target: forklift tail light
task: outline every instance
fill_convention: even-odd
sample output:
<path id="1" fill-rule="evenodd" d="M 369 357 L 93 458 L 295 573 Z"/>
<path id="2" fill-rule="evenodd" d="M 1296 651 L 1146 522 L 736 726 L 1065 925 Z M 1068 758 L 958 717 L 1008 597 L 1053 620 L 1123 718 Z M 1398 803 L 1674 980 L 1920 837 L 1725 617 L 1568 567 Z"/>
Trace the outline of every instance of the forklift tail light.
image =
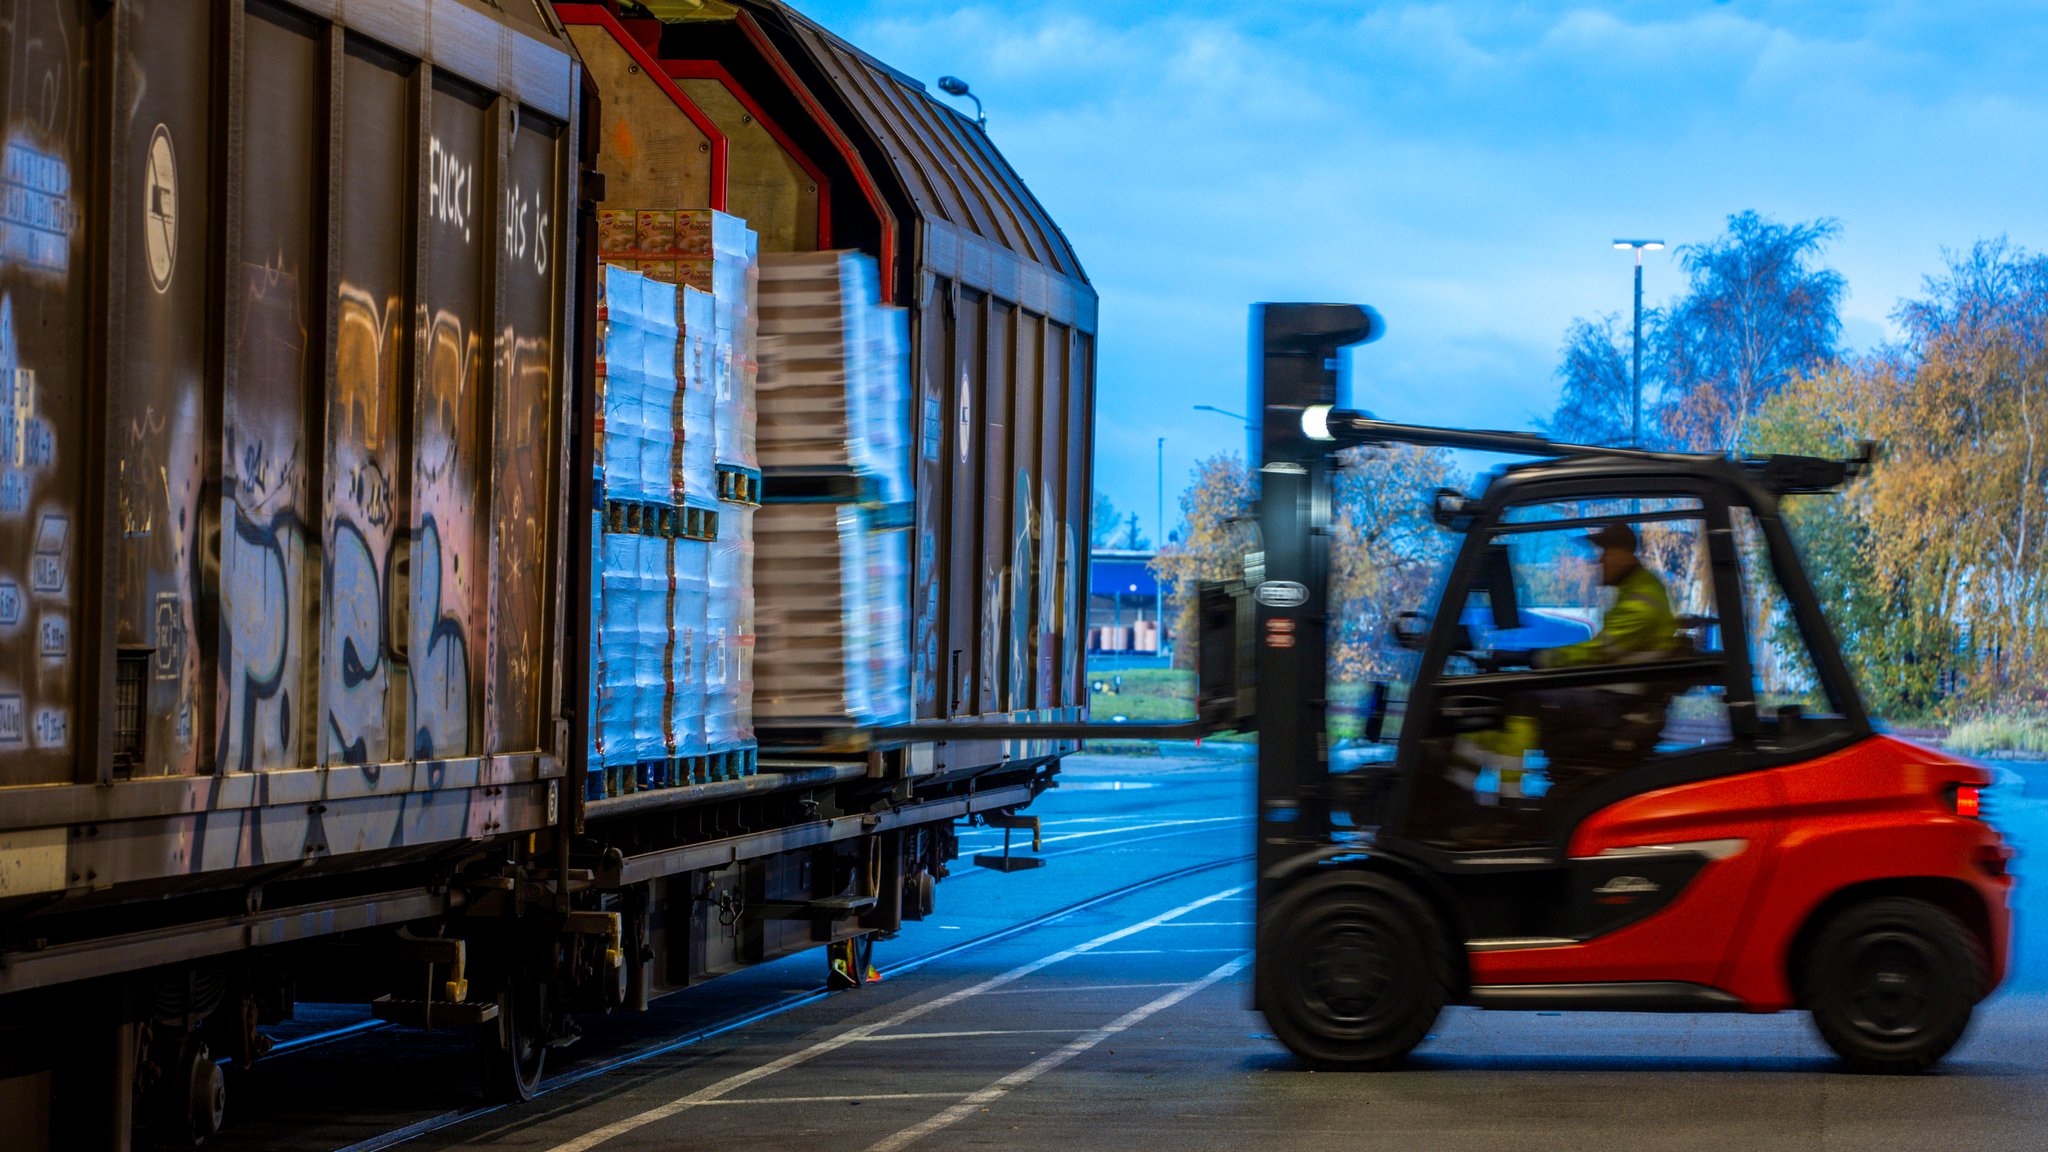
<path id="1" fill-rule="evenodd" d="M 1979 818 L 1982 814 L 1981 790 L 1976 786 L 1960 785 L 1955 790 L 1954 799 L 1956 815 L 1963 817 Z"/>

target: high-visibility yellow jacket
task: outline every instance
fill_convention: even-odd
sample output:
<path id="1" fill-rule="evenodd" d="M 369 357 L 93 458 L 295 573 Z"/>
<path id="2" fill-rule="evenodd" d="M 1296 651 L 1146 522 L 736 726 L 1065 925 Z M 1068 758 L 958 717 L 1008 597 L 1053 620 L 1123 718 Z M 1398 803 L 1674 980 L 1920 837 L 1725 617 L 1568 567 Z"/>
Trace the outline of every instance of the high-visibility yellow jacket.
<path id="1" fill-rule="evenodd" d="M 1632 656 L 1665 652 L 1677 646 L 1677 621 L 1670 604 L 1669 593 L 1659 578 L 1647 568 L 1639 565 L 1624 575 L 1617 587 L 1615 601 L 1603 618 L 1601 630 L 1591 639 L 1544 652 L 1539 662 L 1543 667 L 1564 667 L 1623 662 Z"/>

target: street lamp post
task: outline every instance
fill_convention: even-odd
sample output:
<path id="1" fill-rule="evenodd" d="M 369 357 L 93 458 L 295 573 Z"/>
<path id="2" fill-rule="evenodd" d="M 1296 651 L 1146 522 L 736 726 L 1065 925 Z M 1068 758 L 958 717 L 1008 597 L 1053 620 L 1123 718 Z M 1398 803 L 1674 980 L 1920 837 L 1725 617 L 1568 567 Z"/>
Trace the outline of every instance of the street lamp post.
<path id="1" fill-rule="evenodd" d="M 941 76 L 938 81 L 939 88 L 944 92 L 955 97 L 964 97 L 974 101 L 976 108 L 976 123 L 979 128 L 986 132 L 986 120 L 982 104 L 978 96 L 971 92 L 969 85 L 965 81 L 953 76 Z"/>
<path id="2" fill-rule="evenodd" d="M 1154 544 L 1156 555 L 1163 550 L 1166 538 L 1163 508 L 1163 448 L 1165 437 L 1157 437 L 1157 499 L 1156 514 L 1157 534 Z M 1159 583 L 1155 571 L 1155 624 L 1158 630 L 1158 640 L 1155 647 L 1155 655 L 1164 655 L 1166 648 L 1166 632 L 1163 616 L 1163 588 Z"/>
<path id="3" fill-rule="evenodd" d="M 1617 239 L 1612 242 L 1615 249 L 1629 249 L 1634 251 L 1634 312 L 1632 350 L 1632 415 L 1631 446 L 1640 447 L 1642 442 L 1641 425 L 1642 252 L 1661 250 L 1666 246 L 1661 240 L 1645 239 Z"/>

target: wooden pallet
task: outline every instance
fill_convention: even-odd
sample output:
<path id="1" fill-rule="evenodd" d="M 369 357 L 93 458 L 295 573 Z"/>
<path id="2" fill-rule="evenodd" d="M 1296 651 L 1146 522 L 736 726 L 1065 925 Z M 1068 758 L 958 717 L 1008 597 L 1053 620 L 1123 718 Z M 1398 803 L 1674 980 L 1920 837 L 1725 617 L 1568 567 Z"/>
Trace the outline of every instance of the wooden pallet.
<path id="1" fill-rule="evenodd" d="M 741 466 L 721 463 L 716 465 L 717 485 L 717 495 L 720 500 L 743 505 L 757 507 L 762 503 L 763 489 L 763 474 L 757 469 L 748 469 Z"/>
<path id="2" fill-rule="evenodd" d="M 690 505 L 670 506 L 620 500 L 606 500 L 604 507 L 604 529 L 607 533 L 641 535 L 661 538 L 707 541 L 716 539 L 718 514 L 716 508 L 702 508 Z"/>

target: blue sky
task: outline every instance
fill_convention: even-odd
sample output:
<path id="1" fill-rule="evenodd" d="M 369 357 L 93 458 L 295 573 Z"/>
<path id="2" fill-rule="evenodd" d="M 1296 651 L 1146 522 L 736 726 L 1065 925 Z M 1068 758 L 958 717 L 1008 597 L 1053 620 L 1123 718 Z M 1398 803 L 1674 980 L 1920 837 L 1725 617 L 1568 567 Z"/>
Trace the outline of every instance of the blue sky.
<path id="1" fill-rule="evenodd" d="M 1203 403 L 1243 412 L 1248 304 L 1261 299 L 1316 299 L 1370 302 L 1388 318 L 1390 335 L 1355 358 L 1352 402 L 1395 420 L 1523 428 L 1552 408 L 1557 347 L 1571 318 L 1630 309 L 1630 257 L 1608 247 L 1616 235 L 1660 236 L 1674 244 L 1711 238 L 1727 214 L 1752 207 L 1783 221 L 1831 215 L 1843 224 L 1829 261 L 1849 279 L 1844 339 L 1864 349 L 1891 336 L 1890 313 L 1951 250 L 1999 233 L 2030 249 L 2048 248 L 2048 4 L 1649 1 L 1628 4 L 1243 2 L 1171 4 L 1108 0 L 991 4 L 962 0 L 796 0 L 803 11 L 927 84 L 948 72 L 968 79 L 987 106 L 990 133 L 1074 242 L 1101 298 L 1096 484 L 1155 533 L 1154 437 L 1166 436 L 1167 515 L 1196 458 L 1242 446 L 1233 422 L 1191 408 Z M 1646 303 L 1656 304 L 1680 286 L 1668 251 L 1646 260 Z"/>

